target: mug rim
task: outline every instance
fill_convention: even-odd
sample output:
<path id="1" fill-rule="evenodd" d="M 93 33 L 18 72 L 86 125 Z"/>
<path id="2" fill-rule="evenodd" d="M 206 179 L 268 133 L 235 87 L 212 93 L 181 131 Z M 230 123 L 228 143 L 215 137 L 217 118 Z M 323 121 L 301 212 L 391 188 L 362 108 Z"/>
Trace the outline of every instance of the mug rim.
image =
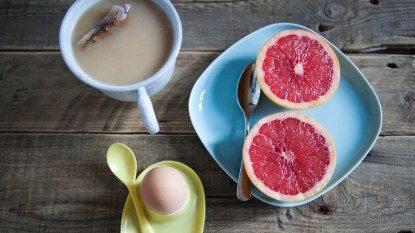
<path id="1" fill-rule="evenodd" d="M 127 85 L 111 85 L 100 82 L 88 75 L 79 65 L 74 57 L 72 46 L 72 37 L 74 28 L 81 15 L 88 9 L 99 1 L 99 0 L 94 1 L 76 0 L 70 7 L 65 14 L 60 27 L 59 40 L 60 51 L 66 65 L 76 77 L 86 84 L 103 91 L 127 91 L 136 90 L 142 87 L 151 87 L 151 85 L 167 77 L 163 77 L 175 64 L 177 57 L 179 53 L 182 41 L 182 25 L 178 14 L 175 8 L 171 2 L 167 0 L 150 0 L 154 3 L 157 4 L 166 15 L 171 25 L 173 33 L 173 45 L 166 61 L 161 68 L 159 68 L 157 72 L 145 79 L 139 82 Z M 84 5 L 88 7 L 81 13 L 75 12 Z"/>

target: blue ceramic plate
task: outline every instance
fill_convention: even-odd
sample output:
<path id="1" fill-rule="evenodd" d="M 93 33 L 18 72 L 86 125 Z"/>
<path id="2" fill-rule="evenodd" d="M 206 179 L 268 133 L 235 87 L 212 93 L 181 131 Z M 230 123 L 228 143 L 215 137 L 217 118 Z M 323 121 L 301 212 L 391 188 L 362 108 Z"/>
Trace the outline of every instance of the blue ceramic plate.
<path id="1" fill-rule="evenodd" d="M 285 23 L 279 23 L 264 27 L 250 34 L 234 44 L 213 61 L 196 82 L 192 90 L 189 101 L 189 114 L 195 131 L 210 154 L 227 174 L 236 181 L 239 173 L 244 135 L 244 116 L 237 103 L 237 84 L 241 73 L 250 62 L 254 62 L 261 46 L 272 36 L 281 30 L 290 29 L 298 29 L 311 30 L 300 25 Z M 361 162 L 373 146 L 380 132 L 382 121 L 381 105 L 374 91 L 364 76 L 352 62 L 337 48 L 329 42 L 338 57 L 341 68 L 341 80 L 337 91 L 332 98 L 322 105 L 312 109 L 299 111 L 312 117 L 321 123 L 328 130 L 334 141 L 337 152 L 337 164 L 333 176 L 325 188 L 318 194 L 306 200 L 297 202 L 285 202 L 277 201 L 267 197 L 254 187 L 252 191 L 254 196 L 262 201 L 275 206 L 297 206 L 315 199 L 331 189 L 349 175 Z M 251 126 L 261 118 L 272 113 L 294 110 L 285 109 L 272 103 L 265 95 L 261 95 L 259 103 L 252 116 L 250 124 Z"/>

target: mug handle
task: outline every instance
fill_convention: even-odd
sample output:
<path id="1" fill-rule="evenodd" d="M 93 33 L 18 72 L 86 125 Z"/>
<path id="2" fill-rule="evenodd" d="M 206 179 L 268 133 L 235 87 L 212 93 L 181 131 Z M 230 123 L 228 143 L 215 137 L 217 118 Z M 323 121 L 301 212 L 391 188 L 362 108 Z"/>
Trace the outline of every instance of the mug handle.
<path id="1" fill-rule="evenodd" d="M 159 132 L 159 126 L 153 107 L 152 103 L 145 87 L 142 87 L 137 90 L 137 102 L 139 109 L 140 113 L 145 124 L 145 126 L 150 134 L 155 134 Z"/>

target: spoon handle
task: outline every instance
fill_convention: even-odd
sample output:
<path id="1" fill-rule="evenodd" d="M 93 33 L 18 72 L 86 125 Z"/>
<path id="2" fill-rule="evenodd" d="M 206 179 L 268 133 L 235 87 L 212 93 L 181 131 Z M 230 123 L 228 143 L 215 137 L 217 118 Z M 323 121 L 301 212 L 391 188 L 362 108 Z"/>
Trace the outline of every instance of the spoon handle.
<path id="1" fill-rule="evenodd" d="M 244 166 L 243 159 L 241 162 L 240 172 L 239 175 L 237 191 L 237 195 L 238 199 L 242 201 L 246 201 L 250 199 L 251 195 L 249 178 L 248 177 L 245 169 Z"/>
<path id="2" fill-rule="evenodd" d="M 138 199 L 137 192 L 134 186 L 132 187 L 128 187 L 129 192 L 131 197 L 132 197 L 133 202 L 136 212 L 140 227 L 142 233 L 153 233 L 153 229 L 152 229 L 144 212 L 143 211 L 143 207 L 141 203 Z"/>
<path id="3" fill-rule="evenodd" d="M 237 185 L 237 195 L 238 199 L 242 201 L 246 201 L 250 199 L 251 195 L 250 185 L 250 181 L 245 169 L 243 158 L 241 158 L 241 162 L 239 175 Z M 245 119 L 245 135 L 244 137 L 245 139 L 248 132 L 248 127 L 249 118 L 250 114 L 246 114 L 248 119 Z"/>

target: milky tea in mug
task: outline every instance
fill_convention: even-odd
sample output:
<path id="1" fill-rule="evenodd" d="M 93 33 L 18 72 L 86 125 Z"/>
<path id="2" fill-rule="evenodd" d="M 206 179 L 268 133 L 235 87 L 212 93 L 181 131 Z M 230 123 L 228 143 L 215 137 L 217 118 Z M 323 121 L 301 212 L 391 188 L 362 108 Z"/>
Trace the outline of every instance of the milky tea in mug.
<path id="1" fill-rule="evenodd" d="M 177 57 L 180 50 L 182 39 L 182 28 L 179 16 L 170 0 L 77 0 L 67 11 L 61 25 L 59 37 L 60 50 L 65 63 L 77 78 L 92 87 L 96 88 L 112 98 L 122 101 L 136 101 L 142 119 L 149 133 L 156 133 L 160 130 L 150 97 L 158 93 L 167 85 L 173 74 Z M 105 20 L 105 25 L 100 22 L 106 15 L 117 16 L 109 18 L 118 20 Z M 105 33 L 95 33 L 98 31 L 110 31 Z M 109 30 L 96 30 L 96 28 L 104 28 Z M 111 25 L 117 25 L 113 31 Z"/>
<path id="2" fill-rule="evenodd" d="M 103 0 L 98 2 L 87 10 L 79 19 L 75 26 L 73 34 L 72 43 L 74 56 L 76 61 L 84 72 L 97 81 L 104 84 L 120 86 L 133 84 L 144 80 L 150 77 L 162 67 L 166 61 L 172 48 L 173 42 L 173 34 L 170 22 L 163 10 L 156 4 L 149 0 Z M 94 43 L 84 46 L 82 46 L 78 43 L 80 39 L 98 24 L 106 15 L 113 5 L 122 5 L 128 3 L 130 7 L 128 10 L 126 19 L 117 25 L 113 31 L 107 32 L 98 40 Z"/>

